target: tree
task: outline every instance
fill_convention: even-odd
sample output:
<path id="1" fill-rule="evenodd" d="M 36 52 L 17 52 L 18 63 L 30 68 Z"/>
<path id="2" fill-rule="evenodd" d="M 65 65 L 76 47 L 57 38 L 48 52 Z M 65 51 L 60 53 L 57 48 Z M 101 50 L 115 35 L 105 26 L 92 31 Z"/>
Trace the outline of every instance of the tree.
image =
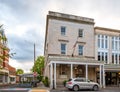
<path id="1" fill-rule="evenodd" d="M 35 72 L 36 72 L 41 75 L 43 74 L 44 64 L 44 56 L 39 56 L 35 62 L 34 61 L 34 65 L 32 71 Z"/>
<path id="2" fill-rule="evenodd" d="M 21 69 L 17 69 L 16 73 L 17 75 L 22 74 L 25 72 Z"/>
<path id="3" fill-rule="evenodd" d="M 37 59 L 34 63 L 34 65 L 32 69 L 33 72 L 37 72 L 38 76 L 38 78 L 40 81 L 42 77 L 40 76 L 43 76 L 44 66 L 44 56 L 41 56 L 37 57 Z"/>

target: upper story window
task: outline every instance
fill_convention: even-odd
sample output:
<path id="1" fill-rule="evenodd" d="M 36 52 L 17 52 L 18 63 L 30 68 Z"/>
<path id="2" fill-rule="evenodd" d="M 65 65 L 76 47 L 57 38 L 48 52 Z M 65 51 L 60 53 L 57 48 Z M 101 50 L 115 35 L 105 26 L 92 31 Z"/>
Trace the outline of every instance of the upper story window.
<path id="1" fill-rule="evenodd" d="M 79 29 L 78 32 L 78 37 L 83 37 L 83 29 Z"/>
<path id="2" fill-rule="evenodd" d="M 112 50 L 116 50 L 116 51 L 120 50 L 120 37 L 115 36 L 113 37 L 112 38 Z"/>
<path id="3" fill-rule="evenodd" d="M 63 44 L 62 42 L 61 47 L 61 54 L 66 54 L 66 44 Z"/>
<path id="4" fill-rule="evenodd" d="M 62 36 L 66 35 L 66 27 L 65 26 L 61 26 L 61 35 L 64 35 Z"/>
<path id="5" fill-rule="evenodd" d="M 78 45 L 78 55 L 83 55 L 83 46 L 82 45 Z"/>
<path id="6" fill-rule="evenodd" d="M 108 47 L 108 36 L 104 35 L 98 35 L 98 48 L 107 49 Z"/>

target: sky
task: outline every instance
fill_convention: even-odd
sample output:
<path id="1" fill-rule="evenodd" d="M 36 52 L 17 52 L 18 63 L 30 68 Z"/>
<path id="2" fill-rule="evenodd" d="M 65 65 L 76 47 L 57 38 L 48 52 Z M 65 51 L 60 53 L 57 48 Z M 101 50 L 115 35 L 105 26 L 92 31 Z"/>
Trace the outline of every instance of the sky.
<path id="1" fill-rule="evenodd" d="M 6 35 L 8 39 L 8 46 L 10 49 L 10 53 L 16 53 L 13 57 L 9 59 L 9 64 L 17 69 L 19 69 L 19 68 L 24 70 L 24 72 L 30 72 L 30 70 L 32 67 L 34 63 L 34 43 L 36 47 L 36 59 L 37 57 L 37 56 L 44 55 L 44 44 L 45 36 L 46 20 L 46 16 L 48 13 L 48 11 L 52 11 L 64 13 L 69 14 L 86 17 L 91 18 L 93 18 L 95 22 L 95 26 L 97 26 L 115 29 L 120 29 L 120 0 L 0 0 L 0 24 L 3 24 L 4 30 Z"/>

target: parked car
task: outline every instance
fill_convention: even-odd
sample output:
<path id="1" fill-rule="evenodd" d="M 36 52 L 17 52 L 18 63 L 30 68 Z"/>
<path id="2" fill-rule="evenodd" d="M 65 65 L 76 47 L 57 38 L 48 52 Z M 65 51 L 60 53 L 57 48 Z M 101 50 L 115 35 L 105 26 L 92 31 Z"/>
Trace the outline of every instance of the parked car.
<path id="1" fill-rule="evenodd" d="M 70 90 L 79 91 L 77 90 L 84 89 L 91 89 L 95 91 L 98 91 L 100 89 L 100 85 L 97 83 L 93 82 L 89 80 L 87 80 L 84 78 L 71 78 L 73 79 L 69 79 L 67 83 L 66 81 L 66 87 Z"/>

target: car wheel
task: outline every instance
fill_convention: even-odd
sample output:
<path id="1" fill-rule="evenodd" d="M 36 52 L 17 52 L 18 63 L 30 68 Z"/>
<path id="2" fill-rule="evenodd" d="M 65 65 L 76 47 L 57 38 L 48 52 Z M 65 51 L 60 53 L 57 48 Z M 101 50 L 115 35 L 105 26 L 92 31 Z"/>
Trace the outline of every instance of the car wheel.
<path id="1" fill-rule="evenodd" d="M 98 89 L 99 89 L 97 85 L 94 85 L 93 88 L 94 91 L 98 91 Z"/>
<path id="2" fill-rule="evenodd" d="M 74 85 L 73 88 L 74 91 L 78 91 L 79 89 L 78 85 Z"/>
<path id="3" fill-rule="evenodd" d="M 72 91 L 72 89 L 68 88 L 69 91 Z"/>

